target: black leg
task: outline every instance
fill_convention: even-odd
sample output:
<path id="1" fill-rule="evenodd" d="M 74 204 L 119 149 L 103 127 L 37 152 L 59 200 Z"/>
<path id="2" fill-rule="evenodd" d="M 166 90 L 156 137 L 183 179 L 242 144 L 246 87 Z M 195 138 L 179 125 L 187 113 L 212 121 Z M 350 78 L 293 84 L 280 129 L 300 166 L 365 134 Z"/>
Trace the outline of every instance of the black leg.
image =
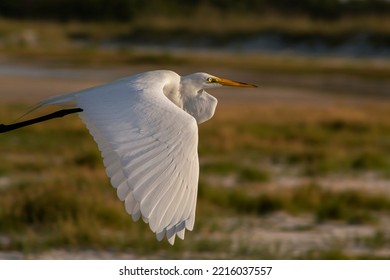
<path id="1" fill-rule="evenodd" d="M 56 118 L 58 118 L 74 113 L 82 112 L 83 110 L 80 108 L 75 108 L 71 109 L 65 109 L 40 117 L 29 120 L 16 123 L 7 125 L 3 124 L 0 124 L 0 133 L 4 133 L 10 131 L 27 126 L 37 123 L 45 121 Z"/>

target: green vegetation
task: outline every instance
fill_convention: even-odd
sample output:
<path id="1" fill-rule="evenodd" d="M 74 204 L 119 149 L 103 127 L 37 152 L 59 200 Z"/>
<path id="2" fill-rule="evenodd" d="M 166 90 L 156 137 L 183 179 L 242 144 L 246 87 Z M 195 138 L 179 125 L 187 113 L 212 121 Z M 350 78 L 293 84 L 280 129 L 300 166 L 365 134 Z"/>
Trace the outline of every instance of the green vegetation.
<path id="1" fill-rule="evenodd" d="M 352 226 L 361 225 L 379 225 L 378 216 L 390 214 L 390 198 L 384 195 L 355 190 L 332 190 L 322 183 L 321 176 L 336 174 L 360 174 L 373 171 L 380 176 L 388 176 L 390 119 L 386 111 L 381 106 L 360 108 L 360 113 L 344 114 L 351 109 L 347 107 L 314 113 L 307 107 L 298 115 L 295 108 L 284 108 L 284 115 L 278 109 L 258 106 L 254 112 L 250 107 L 235 106 L 235 114 L 231 111 L 228 104 L 220 108 L 214 120 L 200 126 L 200 134 L 201 178 L 198 201 L 196 233 L 188 233 L 184 242 L 179 241 L 173 248 L 165 242 L 158 243 L 146 225 L 141 222 L 134 223 L 125 212 L 122 204 L 118 200 L 105 175 L 98 150 L 82 124 L 75 116 L 38 125 L 2 135 L 0 139 L 2 159 L 0 166 L 0 178 L 10 179 L 0 190 L 0 234 L 10 239 L 0 244 L 0 250 L 20 250 L 26 253 L 33 253 L 53 248 L 109 250 L 119 251 L 129 250 L 141 256 L 156 255 L 171 258 L 181 258 L 189 251 L 194 257 L 215 258 L 355 258 L 343 252 L 344 246 L 329 248 L 324 251 L 304 251 L 297 255 L 291 255 L 275 244 L 250 246 L 245 240 L 239 240 L 235 243 L 230 239 L 240 227 L 240 220 L 247 217 L 263 219 L 275 213 L 288 213 L 293 216 L 308 215 L 313 217 L 313 225 L 298 227 L 307 230 L 314 226 L 334 222 Z M 277 165 L 283 174 L 289 174 L 294 170 L 296 176 L 311 176 L 313 183 L 303 184 L 289 188 L 263 188 L 279 177 L 273 170 L 272 165 Z M 356 238 L 355 242 L 375 250 L 389 243 L 381 230 L 376 236 Z M 0 118 L 19 115 L 25 110 L 24 106 L 1 104 Z M 227 176 L 233 177 L 234 183 L 229 187 L 224 187 L 222 181 Z M 227 227 L 221 221 L 232 219 L 232 225 Z M 224 232 L 228 235 L 216 238 Z M 312 113 L 314 118 L 305 118 Z"/>
<path id="2" fill-rule="evenodd" d="M 241 116 L 217 114 L 211 123 L 206 123 L 201 129 L 200 153 L 220 157 L 231 154 L 231 158 L 224 157 L 224 165 L 220 166 L 220 172 L 229 173 L 229 169 L 235 169 L 236 159 L 246 152 L 252 158 L 261 158 L 286 167 L 299 167 L 302 174 L 313 176 L 336 173 L 349 173 L 354 174 L 366 171 L 373 171 L 388 175 L 390 164 L 389 154 L 390 150 L 389 142 L 387 140 L 390 136 L 390 124 L 386 107 L 378 108 L 376 113 L 372 114 L 369 108 L 350 111 L 350 108 L 343 107 L 326 109 L 320 111 L 316 108 L 292 109 L 284 108 L 282 114 L 279 107 L 272 108 L 259 106 L 252 108 L 250 106 L 242 110 L 232 107 L 226 109 L 234 111 Z M 211 167 L 215 173 L 218 166 Z M 206 164 L 205 171 L 211 166 Z M 275 113 L 267 114 L 274 109 Z M 222 127 L 217 131 L 215 127 Z M 225 162 L 235 162 L 230 164 Z"/>
<path id="3" fill-rule="evenodd" d="M 275 37 L 287 46 L 297 44 L 315 48 L 317 43 L 333 49 L 360 40 L 379 50 L 390 46 L 390 5 L 388 1 L 341 1 L 333 0 L 311 1 L 261 0 L 231 1 L 211 0 L 207 1 L 69 0 L 1 0 L 0 5 L 0 60 L 6 64 L 36 64 L 43 67 L 130 68 L 130 72 L 145 68 L 164 68 L 186 72 L 199 71 L 228 73 L 233 70 L 259 83 L 269 102 L 242 95 L 242 101 L 222 99 L 214 119 L 200 126 L 199 148 L 201 172 L 195 232 L 187 232 L 185 242 L 178 240 L 173 248 L 165 241 L 159 243 L 144 222 L 132 222 L 106 177 L 99 152 L 87 130 L 76 115 L 0 135 L 0 251 L 20 251 L 27 255 L 54 249 L 129 252 L 137 257 L 154 258 L 325 259 L 386 258 L 390 256 L 390 243 L 388 221 L 390 214 L 390 198 L 386 187 L 371 190 L 366 183 L 385 185 L 390 179 L 390 118 L 388 100 L 390 69 L 389 59 L 359 59 L 335 57 L 254 54 L 241 52 L 218 52 L 222 48 L 244 42 L 250 43 L 265 37 Z M 0 104 L 0 120 L 13 120 L 23 114 L 31 104 L 15 101 Z M 313 100 L 300 102 L 300 91 L 313 93 Z M 211 52 L 192 52 L 191 48 L 197 49 L 205 45 Z M 186 51 L 176 52 L 172 46 L 190 47 Z M 276 100 L 285 93 L 288 97 L 284 101 Z M 160 48 L 140 48 L 146 45 Z"/>
<path id="4" fill-rule="evenodd" d="M 168 42 L 180 42 L 185 45 L 196 46 L 196 42 L 209 41 L 215 48 L 230 42 L 248 40 L 259 35 L 275 34 L 282 37 L 287 42 L 306 43 L 317 38 L 329 44 L 338 44 L 363 32 L 370 38 L 371 43 L 388 45 L 390 35 L 389 18 L 370 17 L 346 18 L 330 22 L 318 20 L 314 21 L 306 17 L 294 17 L 287 20 L 276 15 L 268 15 L 262 18 L 240 17 L 236 16 L 226 19 L 218 16 L 206 19 L 199 16 L 193 20 L 172 18 L 144 17 L 134 21 L 125 23 L 111 22 L 68 22 L 64 23 L 41 21 L 18 21 L 0 18 L 0 49 L 3 60 L 14 63 L 38 63 L 54 67 L 65 66 L 89 66 L 94 67 L 148 65 L 164 67 L 180 66 L 203 67 L 204 64 L 253 71 L 264 74 L 314 75 L 318 74 L 332 76 L 345 75 L 374 80 L 387 80 L 390 74 L 390 64 L 385 60 L 381 63 L 374 59 L 359 60 L 322 57 L 304 57 L 244 54 L 226 55 L 214 55 L 198 53 L 175 52 L 171 50 L 144 50 L 132 47 L 138 42 L 142 44 L 163 45 Z"/>
<path id="5" fill-rule="evenodd" d="M 269 173 L 264 170 L 260 168 L 255 168 L 247 166 L 243 166 L 239 163 L 238 165 L 234 163 L 229 161 L 229 159 L 225 159 L 224 161 L 213 162 L 213 163 L 202 164 L 202 171 L 206 174 L 211 174 L 223 176 L 231 175 L 235 175 L 239 181 L 244 182 L 265 182 L 269 181 L 270 177 Z"/>
<path id="6" fill-rule="evenodd" d="M 359 243 L 367 246 L 373 249 L 379 249 L 384 247 L 388 247 L 390 244 L 390 237 L 386 232 L 382 231 L 376 231 L 373 235 L 362 238 L 357 238 L 357 242 L 359 242 Z"/>
<path id="7" fill-rule="evenodd" d="M 199 192 L 199 198 L 208 201 L 220 207 L 225 208 L 240 214 L 246 214 L 263 215 L 278 211 L 285 211 L 294 214 L 305 212 L 313 213 L 317 222 L 324 222 L 328 220 L 339 220 L 350 224 L 369 223 L 374 221 L 375 214 L 379 211 L 390 212 L 390 199 L 381 195 L 370 195 L 357 191 L 349 190 L 337 192 L 326 190 L 315 184 L 311 185 L 302 186 L 295 189 L 285 190 L 281 193 L 269 193 L 260 191 L 255 195 L 248 193 L 248 190 L 236 188 L 231 190 L 229 189 L 218 188 L 207 185 L 201 184 Z"/>
<path id="8" fill-rule="evenodd" d="M 288 1 L 284 0 L 210 1 L 149 1 L 127 0 L 49 1 L 1 0 L 0 5 L 0 60 L 6 64 L 28 64 L 51 67 L 130 68 L 129 72 L 145 68 L 166 68 L 185 72 L 217 70 L 222 73 L 239 73 L 259 83 L 263 96 L 221 99 L 215 118 L 199 127 L 199 148 L 201 171 L 195 232 L 187 232 L 185 242 L 178 240 L 173 248 L 165 241 L 159 243 L 144 222 L 132 222 L 106 177 L 97 145 L 76 115 L 0 135 L 0 251 L 20 250 L 27 255 L 53 249 L 129 252 L 137 257 L 154 258 L 327 259 L 388 258 L 390 253 L 381 251 L 389 247 L 388 217 L 390 213 L 390 197 L 385 186 L 390 177 L 390 119 L 388 101 L 390 66 L 387 59 L 326 57 L 219 52 L 221 47 L 231 46 L 238 42 L 250 42 L 262 36 L 275 36 L 287 44 L 305 44 L 311 47 L 318 42 L 335 47 L 361 39 L 378 48 L 388 48 L 390 44 L 389 1 Z M 0 120 L 13 120 L 23 114 L 31 104 L 9 103 L 5 97 L 5 103 L 0 104 Z M 190 46 L 190 51 L 174 51 L 170 46 Z M 208 53 L 195 51 L 203 44 L 215 52 Z M 156 50 L 136 47 L 145 45 L 161 47 Z M 41 79 L 37 78 L 35 85 L 38 90 Z M 9 94 L 13 94 L 12 85 L 8 85 Z M 19 77 L 11 77 L 11 82 L 18 81 Z M 365 251 L 356 253 L 357 247 Z M 301 100 L 301 90 L 306 97 Z"/>

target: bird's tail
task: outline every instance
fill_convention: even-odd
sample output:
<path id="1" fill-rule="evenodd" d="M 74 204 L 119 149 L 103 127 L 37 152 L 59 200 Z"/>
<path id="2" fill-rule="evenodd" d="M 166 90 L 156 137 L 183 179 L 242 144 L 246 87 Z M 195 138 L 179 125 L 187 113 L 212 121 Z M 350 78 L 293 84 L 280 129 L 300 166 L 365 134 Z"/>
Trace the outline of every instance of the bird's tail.
<path id="1" fill-rule="evenodd" d="M 32 112 L 37 110 L 45 106 L 50 105 L 56 105 L 62 107 L 73 107 L 77 106 L 75 99 L 75 95 L 76 94 L 72 93 L 70 94 L 66 94 L 64 95 L 51 97 L 43 100 L 39 102 L 32 107 L 24 114 L 16 120 L 19 120 L 32 113 Z"/>
<path id="2" fill-rule="evenodd" d="M 59 118 L 71 114 L 75 113 L 79 113 L 83 111 L 81 108 L 77 108 L 77 104 L 76 103 L 74 94 L 69 94 L 67 95 L 59 96 L 46 99 L 40 102 L 30 109 L 29 111 L 19 118 L 14 123 L 10 124 L 0 124 L 0 133 L 6 132 L 27 126 L 37 123 L 45 121 L 56 118 Z M 62 107 L 68 107 L 70 106 L 74 108 L 62 109 L 55 112 L 38 117 L 24 121 L 18 121 L 32 112 L 47 105 L 58 105 Z"/>

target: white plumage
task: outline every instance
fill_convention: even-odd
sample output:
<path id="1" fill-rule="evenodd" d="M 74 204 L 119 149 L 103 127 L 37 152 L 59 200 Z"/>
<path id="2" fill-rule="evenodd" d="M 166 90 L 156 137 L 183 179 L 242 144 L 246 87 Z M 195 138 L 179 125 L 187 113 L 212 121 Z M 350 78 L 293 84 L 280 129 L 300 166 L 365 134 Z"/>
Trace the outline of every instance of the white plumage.
<path id="1" fill-rule="evenodd" d="M 84 110 L 79 115 L 91 133 L 101 152 L 106 172 L 120 200 L 124 202 L 126 210 L 135 221 L 141 217 L 156 234 L 158 241 L 166 236 L 170 244 L 174 244 L 175 236 L 184 239 L 185 229 L 192 230 L 194 226 L 199 170 L 197 149 L 198 143 L 198 130 L 197 123 L 202 123 L 213 116 L 217 103 L 216 99 L 204 91 L 204 89 L 225 85 L 247 87 L 255 87 L 250 85 L 218 78 L 205 73 L 197 73 L 182 77 L 171 71 L 161 70 L 138 74 L 108 84 L 61 96 L 50 98 L 39 103 L 38 107 L 51 104 L 78 107 Z"/>

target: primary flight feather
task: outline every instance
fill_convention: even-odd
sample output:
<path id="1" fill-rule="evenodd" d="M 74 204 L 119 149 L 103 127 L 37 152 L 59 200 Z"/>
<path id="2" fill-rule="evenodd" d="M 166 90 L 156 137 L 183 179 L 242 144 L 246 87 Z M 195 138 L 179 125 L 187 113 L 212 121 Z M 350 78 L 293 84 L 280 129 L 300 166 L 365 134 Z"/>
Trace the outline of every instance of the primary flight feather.
<path id="1" fill-rule="evenodd" d="M 199 173 L 199 166 L 197 150 L 198 142 L 198 124 L 206 121 L 213 116 L 217 103 L 217 99 L 208 94 L 204 89 L 222 86 L 256 87 L 252 85 L 219 78 L 205 73 L 197 73 L 182 77 L 172 71 L 160 70 L 137 74 L 100 86 L 65 95 L 47 99 L 39 103 L 37 107 L 48 105 L 73 106 L 82 110 L 79 114 L 95 140 L 101 152 L 106 172 L 120 200 L 124 202 L 126 210 L 135 221 L 142 217 L 160 241 L 166 236 L 170 244 L 174 244 L 175 236 L 184 239 L 185 230 L 192 230 L 194 225 Z"/>

